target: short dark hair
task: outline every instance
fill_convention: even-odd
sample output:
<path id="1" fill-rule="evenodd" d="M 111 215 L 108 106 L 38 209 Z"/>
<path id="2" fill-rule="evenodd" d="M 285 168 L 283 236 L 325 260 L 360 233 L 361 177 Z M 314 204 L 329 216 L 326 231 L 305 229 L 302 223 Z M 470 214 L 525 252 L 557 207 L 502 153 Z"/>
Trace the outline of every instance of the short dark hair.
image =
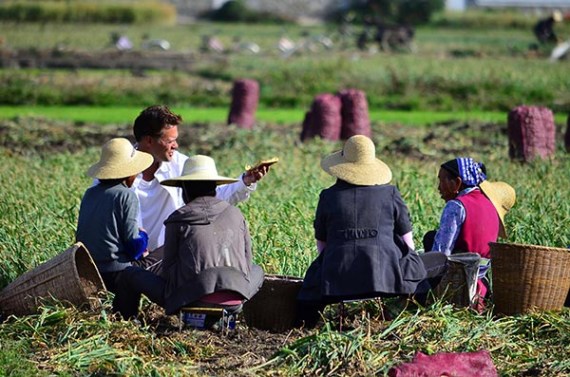
<path id="1" fill-rule="evenodd" d="M 440 167 L 447 171 L 451 176 L 452 178 L 456 178 L 459 177 L 459 168 L 458 163 L 456 159 L 454 159 L 446 162 L 440 165 Z"/>
<path id="2" fill-rule="evenodd" d="M 155 105 L 145 108 L 134 121 L 133 130 L 135 139 L 138 143 L 144 136 L 160 137 L 164 128 L 168 126 L 177 126 L 182 123 L 182 118 L 180 115 L 173 113 L 166 105 Z"/>

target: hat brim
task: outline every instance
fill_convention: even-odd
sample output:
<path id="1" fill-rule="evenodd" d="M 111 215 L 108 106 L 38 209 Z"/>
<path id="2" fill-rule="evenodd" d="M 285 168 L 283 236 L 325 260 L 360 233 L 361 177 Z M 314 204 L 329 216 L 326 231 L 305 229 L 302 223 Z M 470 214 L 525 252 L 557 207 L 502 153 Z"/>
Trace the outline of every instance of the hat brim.
<path id="1" fill-rule="evenodd" d="M 487 198 L 491 201 L 497 212 L 500 220 L 500 225 L 499 234 L 502 238 L 506 238 L 507 234 L 505 224 L 505 218 L 507 211 L 502 205 L 499 199 L 501 196 L 498 192 L 495 185 L 490 182 L 486 180 L 481 182 L 479 186 L 481 190 Z"/>
<path id="2" fill-rule="evenodd" d="M 346 161 L 341 150 L 325 157 L 321 161 L 321 168 L 329 174 L 352 184 L 359 185 L 377 185 L 386 184 L 390 182 L 392 178 L 392 173 L 388 165 L 376 157 L 373 162 L 364 164 L 358 164 Z"/>
<path id="3" fill-rule="evenodd" d="M 160 182 L 163 186 L 181 187 L 182 183 L 186 182 L 201 181 L 207 181 L 214 182 L 218 185 L 228 184 L 237 182 L 239 180 L 237 179 L 221 176 L 214 176 L 203 174 L 191 174 L 193 175 L 182 176 L 175 178 L 165 180 Z"/>
<path id="4" fill-rule="evenodd" d="M 87 175 L 94 178 L 102 180 L 109 179 L 118 179 L 130 177 L 130 176 L 137 175 L 152 165 L 153 159 L 152 155 L 144 152 L 137 151 L 135 150 L 133 158 L 127 163 L 109 164 L 101 161 L 91 166 L 87 171 Z"/>

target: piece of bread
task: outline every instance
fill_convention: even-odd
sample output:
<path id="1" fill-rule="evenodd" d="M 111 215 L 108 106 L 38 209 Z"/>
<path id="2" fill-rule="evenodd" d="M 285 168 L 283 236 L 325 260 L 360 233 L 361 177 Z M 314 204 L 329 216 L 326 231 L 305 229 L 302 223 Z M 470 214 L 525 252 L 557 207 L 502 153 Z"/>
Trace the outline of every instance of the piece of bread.
<path id="1" fill-rule="evenodd" d="M 279 160 L 279 158 L 275 157 L 272 158 L 258 161 L 257 163 L 252 166 L 250 165 L 246 165 L 245 168 L 246 171 L 250 170 L 254 170 L 259 168 L 263 166 L 270 166 L 278 162 Z"/>

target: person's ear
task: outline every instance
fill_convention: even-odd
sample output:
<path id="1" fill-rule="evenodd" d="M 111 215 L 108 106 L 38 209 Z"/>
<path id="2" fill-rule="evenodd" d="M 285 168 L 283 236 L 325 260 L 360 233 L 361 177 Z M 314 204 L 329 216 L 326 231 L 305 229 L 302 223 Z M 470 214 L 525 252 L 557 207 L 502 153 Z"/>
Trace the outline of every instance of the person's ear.
<path id="1" fill-rule="evenodd" d="M 456 177 L 454 180 L 454 191 L 455 193 L 459 193 L 460 189 L 462 185 L 462 181 L 461 177 Z"/>
<path id="2" fill-rule="evenodd" d="M 139 142 L 138 141 L 139 146 L 148 147 L 152 142 L 152 138 L 150 135 L 146 135 L 144 136 L 143 136 Z"/>

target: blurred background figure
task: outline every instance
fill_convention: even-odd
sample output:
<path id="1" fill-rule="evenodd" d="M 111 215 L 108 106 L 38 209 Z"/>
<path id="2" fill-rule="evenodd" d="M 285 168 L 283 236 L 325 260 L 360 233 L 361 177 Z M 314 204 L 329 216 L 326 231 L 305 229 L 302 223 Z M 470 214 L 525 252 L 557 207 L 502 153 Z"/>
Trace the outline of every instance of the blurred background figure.
<path id="1" fill-rule="evenodd" d="M 132 49 L 133 45 L 129 38 L 125 35 L 120 34 L 116 32 L 112 32 L 111 35 L 111 41 L 112 45 L 120 51 L 127 51 Z"/>
<path id="2" fill-rule="evenodd" d="M 278 49 L 283 55 L 288 56 L 296 49 L 296 45 L 292 40 L 285 36 L 281 36 L 277 44 Z"/>
<path id="3" fill-rule="evenodd" d="M 223 53 L 225 50 L 224 46 L 221 41 L 217 37 L 209 35 L 206 35 L 202 36 L 202 43 L 200 49 L 203 52 L 210 52 Z"/>
<path id="4" fill-rule="evenodd" d="M 541 44 L 552 43 L 557 43 L 559 40 L 557 36 L 554 31 L 554 24 L 558 22 L 562 22 L 563 16 L 560 11 L 556 10 L 547 18 L 539 20 L 534 26 L 533 31 L 537 39 Z"/>
<path id="5" fill-rule="evenodd" d="M 171 47 L 170 42 L 164 39 L 151 39 L 149 35 L 147 34 L 143 34 L 142 48 L 146 50 L 160 50 L 165 51 L 170 50 Z"/>
<path id="6" fill-rule="evenodd" d="M 259 45 L 253 42 L 242 41 L 240 36 L 234 36 L 232 39 L 232 46 L 231 48 L 232 52 L 238 53 L 242 53 L 257 54 L 261 51 Z"/>
<path id="7" fill-rule="evenodd" d="M 376 31 L 375 40 L 378 43 L 380 50 L 388 52 L 389 51 L 395 50 L 404 51 L 402 50 L 410 51 L 414 51 L 413 42 L 415 34 L 415 30 L 412 26 L 402 25 L 387 26 L 385 25 L 379 24 Z"/>

